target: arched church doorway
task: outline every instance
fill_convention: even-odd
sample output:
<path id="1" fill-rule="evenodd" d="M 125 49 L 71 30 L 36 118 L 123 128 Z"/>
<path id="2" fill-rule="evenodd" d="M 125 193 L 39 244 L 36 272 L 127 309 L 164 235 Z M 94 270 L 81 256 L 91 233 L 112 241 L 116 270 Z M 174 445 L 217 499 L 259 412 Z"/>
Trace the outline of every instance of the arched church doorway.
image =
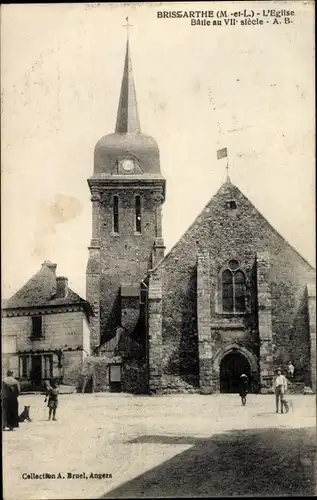
<path id="1" fill-rule="evenodd" d="M 249 362 L 245 356 L 239 352 L 235 351 L 234 352 L 230 352 L 224 356 L 220 364 L 220 392 L 225 393 L 237 393 L 239 390 L 239 380 L 242 373 L 246 374 L 251 382 L 251 370 Z"/>

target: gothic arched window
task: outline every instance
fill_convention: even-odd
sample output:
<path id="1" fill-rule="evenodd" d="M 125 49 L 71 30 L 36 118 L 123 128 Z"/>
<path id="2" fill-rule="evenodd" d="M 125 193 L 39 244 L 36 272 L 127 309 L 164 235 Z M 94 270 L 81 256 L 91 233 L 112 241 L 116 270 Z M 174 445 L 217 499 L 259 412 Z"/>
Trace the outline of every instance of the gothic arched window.
<path id="1" fill-rule="evenodd" d="M 119 233 L 119 198 L 116 194 L 114 197 L 113 195 L 113 232 L 115 233 Z"/>
<path id="2" fill-rule="evenodd" d="M 225 313 L 243 313 L 246 309 L 246 281 L 244 272 L 240 269 L 238 261 L 234 260 L 230 260 L 226 269 L 222 271 L 221 279 L 222 289 L 222 311 Z"/>
<path id="3" fill-rule="evenodd" d="M 141 233 L 141 199 L 139 195 L 138 194 L 135 198 L 135 230 L 137 233 Z"/>

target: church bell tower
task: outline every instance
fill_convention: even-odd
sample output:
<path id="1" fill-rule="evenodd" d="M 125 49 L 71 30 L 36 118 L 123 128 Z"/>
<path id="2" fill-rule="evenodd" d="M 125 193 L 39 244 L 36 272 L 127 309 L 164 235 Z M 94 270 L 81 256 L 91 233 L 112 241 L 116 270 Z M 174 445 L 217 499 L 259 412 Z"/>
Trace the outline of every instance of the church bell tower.
<path id="1" fill-rule="evenodd" d="M 121 287 L 136 289 L 152 267 L 163 258 L 165 249 L 162 235 L 161 208 L 165 198 L 165 180 L 161 174 L 158 144 L 153 138 L 142 133 L 140 125 L 129 43 L 127 39 L 124 67 L 116 122 L 115 133 L 106 135 L 99 140 L 94 150 L 94 173 L 88 180 L 91 193 L 92 209 L 92 233 L 86 277 L 86 297 L 93 307 L 95 314 L 92 320 L 90 337 L 92 351 L 105 339 L 111 338 L 114 331 L 121 323 Z"/>

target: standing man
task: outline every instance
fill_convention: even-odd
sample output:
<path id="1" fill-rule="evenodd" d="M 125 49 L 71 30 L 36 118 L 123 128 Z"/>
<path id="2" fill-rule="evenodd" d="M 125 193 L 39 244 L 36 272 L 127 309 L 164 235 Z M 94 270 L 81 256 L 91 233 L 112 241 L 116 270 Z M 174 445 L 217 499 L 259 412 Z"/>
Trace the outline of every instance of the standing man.
<path id="1" fill-rule="evenodd" d="M 293 380 L 294 376 L 294 366 L 291 361 L 289 361 L 287 369 L 289 379 L 292 380 Z"/>
<path id="2" fill-rule="evenodd" d="M 286 377 L 282 374 L 281 368 L 277 368 L 277 375 L 274 382 L 275 395 L 276 403 L 276 413 L 278 413 L 279 409 L 279 403 L 280 401 L 281 413 L 284 413 L 283 408 L 283 397 L 287 390 L 287 381 Z"/>
<path id="3" fill-rule="evenodd" d="M 18 410 L 18 397 L 20 394 L 20 387 L 19 382 L 13 377 L 13 373 L 11 370 L 7 370 L 7 377 L 3 378 L 2 387 L 3 409 L 3 429 L 8 427 L 11 432 L 15 428 L 19 427 Z"/>

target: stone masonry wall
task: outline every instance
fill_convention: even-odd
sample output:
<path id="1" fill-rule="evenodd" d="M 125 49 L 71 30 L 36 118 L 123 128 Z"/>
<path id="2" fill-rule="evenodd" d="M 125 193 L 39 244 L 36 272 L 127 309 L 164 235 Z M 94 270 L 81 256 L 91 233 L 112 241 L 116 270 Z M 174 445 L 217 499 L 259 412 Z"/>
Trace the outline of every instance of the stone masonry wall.
<path id="1" fill-rule="evenodd" d="M 307 370 L 307 368 L 310 364 L 310 335 L 309 320 L 308 301 L 307 288 L 303 292 L 302 298 L 296 313 L 293 323 L 293 329 L 291 339 L 289 360 L 286 361 L 286 363 L 290 360 L 293 362 L 295 369 L 294 375 L 295 381 L 303 383 L 308 386 L 310 385 L 310 374 Z M 284 367 L 286 364 L 279 363 Z"/>
<path id="2" fill-rule="evenodd" d="M 310 382 L 312 390 L 316 393 L 316 367 L 317 363 L 316 356 L 316 290 L 315 286 L 307 286 L 308 309 L 309 321 L 310 343 Z"/>
<path id="3" fill-rule="evenodd" d="M 257 354 L 259 348 L 259 341 L 257 331 L 257 315 L 252 304 L 254 292 L 254 263 L 257 252 L 269 252 L 271 259 L 270 275 L 272 302 L 272 334 L 276 347 L 274 364 L 289 357 L 290 339 L 293 323 L 305 285 L 314 277 L 314 270 L 270 225 L 243 194 L 232 184 L 226 183 L 219 190 L 185 234 L 172 249 L 161 264 L 163 292 L 162 309 L 162 336 L 163 346 L 162 373 L 177 378 L 195 374 L 194 386 L 199 386 L 197 318 L 197 281 L 196 268 L 197 254 L 209 251 L 210 272 L 211 321 L 217 324 L 225 319 L 227 323 L 227 330 L 219 330 L 218 345 L 224 345 L 231 340 L 223 337 L 221 332 L 230 331 L 230 323 L 242 322 L 242 328 L 233 331 L 247 332 L 245 337 L 237 340 Z M 223 316 L 218 310 L 218 279 L 219 273 L 229 259 L 237 259 L 247 276 L 248 312 L 241 318 L 229 315 Z M 230 208 L 229 201 L 235 201 L 237 208 Z M 183 361 L 186 352 L 186 365 Z"/>
<path id="4" fill-rule="evenodd" d="M 90 346 L 92 353 L 100 344 L 100 252 L 98 247 L 91 247 L 89 249 L 89 258 L 87 266 L 86 281 L 86 294 L 87 300 L 91 305 L 94 313 L 90 321 Z"/>
<path id="5" fill-rule="evenodd" d="M 90 245 L 88 248 L 89 252 L 89 256 L 87 264 L 86 275 L 86 296 L 88 301 L 91 305 L 94 313 L 90 322 L 90 349 L 93 353 L 100 343 L 100 275 L 101 271 L 100 264 L 100 220 L 101 198 L 99 192 L 94 189 L 91 196 L 92 206 L 92 237 Z"/>
<path id="6" fill-rule="evenodd" d="M 64 362 L 64 380 L 74 380 L 73 372 L 77 370 L 79 361 L 84 357 L 83 351 L 77 349 L 83 348 L 83 327 L 85 319 L 83 311 L 74 311 L 72 312 L 63 312 L 43 315 L 43 337 L 38 340 L 31 340 L 32 321 L 31 316 L 14 316 L 2 318 L 2 335 L 6 337 L 16 337 L 16 350 L 20 352 L 30 352 L 53 351 L 60 349 L 64 349 Z M 33 314 L 39 314 L 44 311 L 34 309 Z M 76 362 L 73 367 L 71 362 L 73 358 Z"/>
<path id="7" fill-rule="evenodd" d="M 46 350 L 64 348 L 75 348 L 83 345 L 83 329 L 84 313 L 81 311 L 63 312 L 43 315 L 43 337 L 38 340 L 31 340 L 32 322 L 32 315 L 24 316 L 2 317 L 2 335 L 9 336 L 16 336 L 17 340 L 16 346 L 18 351 L 31 350 Z M 40 314 L 41 310 L 34 311 L 35 315 Z"/>
<path id="8" fill-rule="evenodd" d="M 276 253 L 271 255 L 271 274 L 272 320 L 272 326 L 274 347 L 273 362 L 275 367 L 280 366 L 284 367 L 288 362 L 291 359 L 300 371 L 304 374 L 308 375 L 308 366 L 304 360 L 309 352 L 309 329 L 306 322 L 296 322 L 302 305 L 302 300 L 308 283 L 314 283 L 315 279 L 315 275 L 314 270 L 307 269 L 304 262 L 300 259 L 298 255 L 288 247 L 282 249 L 280 254 Z M 292 340 L 295 334 L 301 340 L 298 346 L 298 350 L 293 351 L 292 344 Z M 303 362 L 297 362 L 301 358 Z"/>
<path id="9" fill-rule="evenodd" d="M 76 386 L 78 381 L 78 376 L 82 369 L 84 356 L 82 351 L 66 351 L 63 355 L 63 383 Z"/>
<path id="10" fill-rule="evenodd" d="M 149 392 L 153 394 L 161 392 L 162 386 L 162 360 L 163 356 L 162 349 L 162 289 L 160 275 L 159 273 L 153 273 L 149 279 L 148 296 L 148 367 L 149 373 L 148 378 L 149 388 Z"/>
<path id="11" fill-rule="evenodd" d="M 213 392 L 212 381 L 212 358 L 213 354 L 212 350 L 211 325 L 211 314 L 210 310 L 211 306 L 210 293 L 210 272 L 209 253 L 204 254 L 199 254 L 197 260 L 197 312 L 198 334 L 199 362 L 199 381 L 200 391 L 205 394 L 209 394 Z"/>
<path id="12" fill-rule="evenodd" d="M 110 190 L 102 194 L 102 202 L 100 216 L 100 256 L 101 268 L 100 291 L 100 320 L 101 336 L 105 340 L 111 337 L 113 330 L 120 322 L 121 315 L 120 310 L 120 287 L 122 283 L 128 284 L 137 283 L 145 278 L 152 263 L 152 252 L 156 234 L 156 201 L 152 192 L 145 190 L 129 190 L 120 189 L 116 190 Z M 119 195 L 119 234 L 113 233 L 112 222 L 112 203 L 113 195 Z M 141 195 L 142 233 L 135 233 L 135 195 Z"/>
<path id="13" fill-rule="evenodd" d="M 127 360 L 122 366 L 122 388 L 123 392 L 131 393 L 136 394 L 148 394 L 147 371 L 147 365 L 145 361 L 139 360 Z"/>
<path id="14" fill-rule="evenodd" d="M 6 354 L 2 353 L 2 367 L 1 365 L 2 371 L 2 377 L 5 377 L 7 372 L 9 369 L 13 371 L 15 377 L 19 377 L 19 358 L 17 355 L 13 354 Z"/>
<path id="15" fill-rule="evenodd" d="M 271 287 L 270 280 L 270 258 L 268 253 L 264 252 L 259 252 L 257 255 L 257 287 L 258 309 L 258 322 L 260 349 L 259 353 L 260 375 L 260 387 L 262 393 L 267 393 L 271 391 L 273 380 L 273 344 L 272 321 Z"/>

